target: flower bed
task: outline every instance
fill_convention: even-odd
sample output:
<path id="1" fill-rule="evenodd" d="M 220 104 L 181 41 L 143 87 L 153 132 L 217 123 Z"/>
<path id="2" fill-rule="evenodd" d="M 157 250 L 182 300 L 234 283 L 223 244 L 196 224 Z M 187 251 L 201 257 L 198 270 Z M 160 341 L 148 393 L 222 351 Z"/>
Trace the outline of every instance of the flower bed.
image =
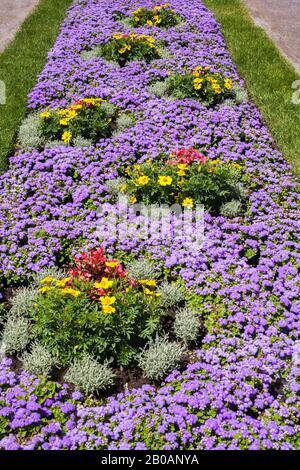
<path id="1" fill-rule="evenodd" d="M 109 398 L 100 406 L 92 405 L 78 393 L 72 396 L 68 388 L 46 381 L 46 388 L 40 391 L 41 379 L 12 369 L 8 358 L 1 364 L 1 447 L 8 449 L 133 449 L 165 449 L 188 448 L 213 449 L 299 449 L 300 388 L 296 346 L 300 338 L 299 307 L 299 188 L 282 156 L 275 148 L 255 106 L 244 99 L 212 102 L 210 106 L 190 96 L 170 97 L 150 92 L 153 84 L 201 66 L 224 78 L 224 83 L 243 85 L 230 59 L 217 23 L 210 12 L 197 0 L 187 2 L 172 0 L 169 6 L 184 20 L 167 29 L 147 24 L 134 29 L 135 33 L 153 37 L 168 53 L 147 62 L 143 60 L 127 61 L 122 68 L 96 55 L 82 53 L 103 47 L 116 32 L 131 34 L 131 29 L 114 16 L 116 11 L 128 16 L 139 7 L 153 8 L 155 4 L 149 1 L 113 1 L 108 5 L 100 0 L 77 1 L 71 8 L 46 66 L 29 98 L 29 107 L 32 112 L 66 108 L 84 98 L 108 99 L 111 104 L 135 116 L 134 126 L 103 136 L 97 136 L 94 145 L 74 147 L 57 146 L 19 152 L 10 159 L 10 169 L 1 177 L 0 188 L 1 235 L 0 258 L 3 288 L 26 281 L 35 286 L 42 270 L 56 265 L 65 269 L 84 246 L 87 251 L 103 245 L 110 260 L 122 255 L 121 268 L 137 259 L 185 285 L 189 308 L 196 310 L 206 334 L 182 369 L 175 368 L 159 387 L 149 383 L 132 391 L 126 390 Z M 247 204 L 236 214 L 205 213 L 205 242 L 200 251 L 184 241 L 165 238 L 146 240 L 132 237 L 117 239 L 110 233 L 100 240 L 96 230 L 103 222 L 103 215 L 96 210 L 101 206 L 117 216 L 118 212 L 111 190 L 111 183 L 135 164 L 142 167 L 150 161 L 159 172 L 163 167 L 162 154 L 172 159 L 182 149 L 194 149 L 207 159 L 203 165 L 238 165 L 238 182 L 245 178 L 247 189 Z M 9 315 L 19 322 L 19 343 L 11 341 L 12 348 L 23 348 L 22 338 L 27 337 L 29 297 L 35 299 L 36 294 L 29 288 L 15 294 Z M 82 371 L 98 372 L 96 387 L 113 382 L 109 371 L 80 356 Z M 42 285 L 50 289 L 66 278 L 59 272 Z M 81 289 L 75 283 L 62 287 L 72 289 L 65 294 L 77 299 L 73 294 Z M 113 294 L 102 304 L 114 314 Z M 76 367 L 68 375 L 70 383 L 76 376 Z M 48 355 L 44 354 L 44 368 L 50 364 Z M 26 365 L 30 351 L 22 356 Z M 161 351 L 170 351 L 162 341 Z M 92 282 L 104 282 L 103 277 Z"/>

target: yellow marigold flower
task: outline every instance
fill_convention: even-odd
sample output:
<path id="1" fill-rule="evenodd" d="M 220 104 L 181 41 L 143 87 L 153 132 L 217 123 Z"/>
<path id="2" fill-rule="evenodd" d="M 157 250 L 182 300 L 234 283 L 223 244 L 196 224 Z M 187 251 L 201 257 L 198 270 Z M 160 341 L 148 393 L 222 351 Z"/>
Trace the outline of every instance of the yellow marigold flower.
<path id="1" fill-rule="evenodd" d="M 67 126 L 69 121 L 68 119 L 61 119 L 59 122 L 59 124 L 63 126 Z"/>
<path id="2" fill-rule="evenodd" d="M 184 170 L 179 170 L 177 173 L 178 176 L 186 176 L 186 171 Z"/>
<path id="3" fill-rule="evenodd" d="M 116 300 L 116 297 L 102 296 L 104 297 L 100 297 L 100 301 L 103 307 L 104 306 L 110 306 L 114 304 Z"/>
<path id="4" fill-rule="evenodd" d="M 153 25 L 153 22 L 151 20 L 147 20 L 147 25 Z"/>
<path id="5" fill-rule="evenodd" d="M 202 88 L 203 79 L 201 78 L 195 78 L 193 83 L 194 87 L 194 89 L 198 90 Z"/>
<path id="6" fill-rule="evenodd" d="M 67 114 L 68 110 L 67 109 L 63 109 L 56 112 L 56 114 L 60 116 L 65 116 Z"/>
<path id="7" fill-rule="evenodd" d="M 146 287 L 144 289 L 145 296 L 146 295 L 158 297 L 162 294 L 152 291 Z"/>
<path id="8" fill-rule="evenodd" d="M 67 283 L 71 280 L 71 277 L 66 277 L 68 278 L 65 278 L 61 280 L 56 281 L 56 286 L 59 287 L 65 287 Z"/>
<path id="9" fill-rule="evenodd" d="M 103 313 L 108 314 L 113 313 L 117 310 L 113 307 L 108 305 L 102 305 L 102 309 Z"/>
<path id="10" fill-rule="evenodd" d="M 134 12 L 132 12 L 133 15 L 137 15 L 143 10 L 141 8 L 137 8 Z"/>
<path id="11" fill-rule="evenodd" d="M 48 284 L 53 282 L 57 280 L 54 277 L 48 276 L 46 277 L 40 281 L 42 285 L 43 284 Z"/>
<path id="12" fill-rule="evenodd" d="M 113 284 L 113 281 L 109 280 L 107 277 L 103 277 L 101 280 L 101 282 L 97 282 L 93 284 L 94 288 L 99 289 L 103 289 L 105 290 L 111 288 Z"/>
<path id="13" fill-rule="evenodd" d="M 70 120 L 74 119 L 77 115 L 77 114 L 76 110 L 68 110 L 68 113 L 66 115 L 67 119 Z"/>
<path id="14" fill-rule="evenodd" d="M 133 195 L 132 197 L 131 195 L 130 202 L 131 204 L 135 204 L 137 201 L 137 199 L 135 195 Z"/>
<path id="15" fill-rule="evenodd" d="M 214 165 L 218 165 L 220 163 L 220 159 L 218 158 L 219 159 L 211 160 L 211 164 Z"/>
<path id="16" fill-rule="evenodd" d="M 63 294 L 70 295 L 76 298 L 82 293 L 78 290 L 76 290 L 70 287 L 67 287 L 63 289 L 60 292 Z"/>
<path id="17" fill-rule="evenodd" d="M 180 163 L 176 166 L 181 170 L 185 170 L 188 166 L 188 164 L 184 163 Z"/>
<path id="18" fill-rule="evenodd" d="M 239 164 L 235 163 L 234 163 L 231 165 L 234 169 L 239 170 L 243 167 Z"/>
<path id="19" fill-rule="evenodd" d="M 232 88 L 232 84 L 233 84 L 231 79 L 226 79 L 224 83 L 224 87 L 228 90 L 230 90 Z"/>
<path id="20" fill-rule="evenodd" d="M 45 286 L 41 288 L 40 287 L 39 292 L 43 294 L 48 292 L 56 288 L 49 286 Z"/>
<path id="21" fill-rule="evenodd" d="M 40 112 L 40 117 L 44 118 L 48 118 L 51 117 L 51 113 L 49 111 L 45 111 L 41 113 Z"/>
<path id="22" fill-rule="evenodd" d="M 202 69 L 202 67 L 200 66 L 196 67 L 195 67 L 192 72 L 192 74 L 194 77 L 198 77 L 200 76 L 200 72 Z"/>
<path id="23" fill-rule="evenodd" d="M 104 263 L 106 264 L 105 265 L 108 267 L 112 268 L 116 267 L 119 263 L 118 261 L 108 261 Z"/>
<path id="24" fill-rule="evenodd" d="M 193 199 L 189 198 L 185 198 L 183 202 L 182 201 L 182 206 L 187 207 L 193 207 Z"/>
<path id="25" fill-rule="evenodd" d="M 155 280 L 149 280 L 145 279 L 147 280 L 141 280 L 138 282 L 142 285 L 145 285 L 151 287 L 156 287 L 157 283 L 157 281 Z"/>
<path id="26" fill-rule="evenodd" d="M 62 141 L 68 143 L 72 140 L 72 133 L 69 131 L 65 131 L 62 136 Z"/>
<path id="27" fill-rule="evenodd" d="M 136 184 L 138 184 L 140 186 L 147 185 L 150 180 L 149 176 L 143 175 L 141 176 L 136 180 Z"/>
<path id="28" fill-rule="evenodd" d="M 118 50 L 118 51 L 120 54 L 124 54 L 126 51 L 131 49 L 131 46 L 129 44 L 125 44 L 123 47 Z"/>
<path id="29" fill-rule="evenodd" d="M 77 110 L 82 109 L 82 104 L 75 104 L 77 105 L 72 105 L 72 110 Z"/>
<path id="30" fill-rule="evenodd" d="M 167 186 L 171 185 L 172 181 L 173 181 L 172 177 L 168 176 L 160 175 L 158 178 L 158 184 L 162 186 Z"/>

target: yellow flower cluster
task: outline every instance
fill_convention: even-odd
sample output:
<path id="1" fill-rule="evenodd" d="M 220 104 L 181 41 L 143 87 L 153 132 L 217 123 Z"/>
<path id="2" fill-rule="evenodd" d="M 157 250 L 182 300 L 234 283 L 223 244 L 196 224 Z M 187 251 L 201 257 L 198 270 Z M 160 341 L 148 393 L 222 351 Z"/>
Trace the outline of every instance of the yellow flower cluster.
<path id="1" fill-rule="evenodd" d="M 103 277 L 100 282 L 99 282 L 94 283 L 93 287 L 96 289 L 101 289 L 105 290 L 110 289 L 113 285 L 113 281 L 108 279 L 107 277 Z"/>
<path id="2" fill-rule="evenodd" d="M 160 175 L 158 178 L 158 184 L 162 186 L 167 186 L 171 185 L 173 180 L 172 177 L 168 176 Z"/>
<path id="3" fill-rule="evenodd" d="M 112 306 L 116 301 L 116 297 L 112 296 L 113 297 L 106 296 L 104 296 L 100 298 L 100 302 L 102 306 L 102 309 L 103 313 L 108 314 L 114 313 L 117 310 Z"/>
<path id="4" fill-rule="evenodd" d="M 122 54 L 126 53 L 127 49 L 128 51 L 131 50 L 131 46 L 130 44 L 126 44 L 117 51 L 121 54 Z"/>
<path id="5" fill-rule="evenodd" d="M 203 78 L 195 78 L 193 84 L 194 82 L 194 89 L 199 90 L 202 88 L 203 80 L 204 82 Z"/>
<path id="6" fill-rule="evenodd" d="M 105 100 L 98 98 L 84 98 L 67 108 L 63 109 L 56 109 L 52 111 L 47 109 L 39 114 L 42 119 L 48 119 L 53 116 L 58 117 L 60 126 L 68 126 L 70 122 L 78 116 L 79 112 L 85 105 L 94 106 L 100 106 Z M 62 135 L 62 141 L 66 143 L 70 143 L 74 135 L 69 131 L 64 131 Z"/>
<path id="7" fill-rule="evenodd" d="M 71 278 L 69 277 L 59 280 L 53 277 L 49 276 L 46 276 L 40 283 L 44 285 L 39 290 L 40 293 L 44 294 L 49 292 L 55 290 L 59 291 L 60 294 L 65 295 L 70 295 L 73 297 L 77 298 L 81 293 L 80 291 L 71 287 L 66 286 L 70 282 Z"/>
<path id="8" fill-rule="evenodd" d="M 152 26 L 158 26 L 162 21 L 159 15 L 159 12 L 163 9 L 167 9 L 170 5 L 170 3 L 166 3 L 164 4 L 158 5 L 154 7 L 150 10 L 146 10 L 149 15 L 149 13 L 151 14 L 152 12 L 152 18 L 148 20 L 147 20 L 146 24 Z M 145 9 L 141 8 L 139 8 L 133 12 L 132 13 L 135 22 L 138 23 L 140 22 L 141 16 L 145 10 Z M 174 12 L 174 10 L 173 9 L 169 9 L 169 11 Z"/>
<path id="9" fill-rule="evenodd" d="M 224 87 L 228 90 L 230 90 L 232 87 L 233 83 L 231 79 L 226 79 L 224 83 Z"/>
<path id="10" fill-rule="evenodd" d="M 211 76 L 209 76 L 208 75 L 207 80 L 211 85 L 213 91 L 217 94 L 221 94 L 222 90 L 222 89 L 219 83 L 216 79 Z"/>
<path id="11" fill-rule="evenodd" d="M 135 183 L 136 185 L 141 186 L 147 185 L 149 183 L 150 179 L 149 177 L 145 175 L 142 175 L 138 177 Z"/>
<path id="12" fill-rule="evenodd" d="M 204 77 L 211 85 L 212 89 L 215 94 L 221 94 L 222 92 L 222 88 L 220 84 L 216 78 L 215 79 L 213 75 L 214 74 L 206 75 L 208 71 L 209 73 L 210 67 L 206 67 L 198 66 L 193 69 L 192 74 L 194 78 L 193 85 L 195 90 L 199 90 L 203 87 Z M 233 83 L 231 79 L 227 78 L 224 82 L 224 88 L 229 91 L 232 87 Z"/>
<path id="13" fill-rule="evenodd" d="M 148 296 L 156 297 L 160 297 L 158 296 L 162 295 L 154 290 L 157 286 L 157 281 L 155 280 L 141 280 L 138 282 L 142 285 L 144 294 Z"/>
<path id="14" fill-rule="evenodd" d="M 62 135 L 62 141 L 66 143 L 67 143 L 71 142 L 72 138 L 73 137 L 72 132 L 68 131 L 65 131 Z"/>
<path id="15" fill-rule="evenodd" d="M 194 203 L 192 198 L 188 198 L 188 197 L 184 199 L 182 203 L 182 206 L 190 208 L 192 208 Z"/>
<path id="16" fill-rule="evenodd" d="M 203 76 L 203 72 L 206 71 L 206 72 L 210 70 L 210 67 L 206 66 L 207 67 L 198 66 L 194 68 L 192 72 L 192 75 L 197 78 L 201 76 L 202 74 Z"/>
<path id="17" fill-rule="evenodd" d="M 130 35 L 126 35 L 119 33 L 115 33 L 112 35 L 112 39 L 119 41 L 126 39 L 128 42 L 122 45 L 118 51 L 122 55 L 131 50 L 134 43 L 143 42 L 147 43 L 150 48 L 155 48 L 156 44 L 154 38 L 151 36 L 145 35 L 143 34 L 139 35 L 135 33 L 131 33 Z"/>

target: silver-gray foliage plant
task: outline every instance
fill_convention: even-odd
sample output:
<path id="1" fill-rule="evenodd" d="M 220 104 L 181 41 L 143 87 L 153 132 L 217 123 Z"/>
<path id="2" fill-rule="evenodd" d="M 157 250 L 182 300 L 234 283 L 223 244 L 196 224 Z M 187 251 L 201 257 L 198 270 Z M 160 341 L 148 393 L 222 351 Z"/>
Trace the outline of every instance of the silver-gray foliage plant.
<path id="1" fill-rule="evenodd" d="M 158 290 L 158 292 L 160 295 L 160 302 L 163 307 L 168 308 L 175 306 L 183 300 L 184 300 L 184 294 L 182 288 L 178 283 L 174 282 L 170 283 L 166 281 L 164 281 L 161 285 Z"/>
<path id="2" fill-rule="evenodd" d="M 175 317 L 174 326 L 174 331 L 177 338 L 187 345 L 188 344 L 196 341 L 199 335 L 200 325 L 199 317 L 197 311 L 191 309 L 186 306 L 178 311 Z"/>
<path id="3" fill-rule="evenodd" d="M 35 342 L 31 347 L 30 352 L 25 352 L 21 358 L 23 365 L 24 369 L 28 372 L 38 376 L 50 376 L 51 372 L 57 363 L 56 359 L 52 357 L 51 353 L 47 350 L 44 346 L 37 342 Z"/>
<path id="4" fill-rule="evenodd" d="M 88 148 L 92 146 L 93 144 L 92 140 L 88 139 L 85 138 L 81 136 L 78 136 L 73 139 L 73 145 L 76 147 L 86 147 Z"/>
<path id="5" fill-rule="evenodd" d="M 158 335 L 155 340 L 150 341 L 147 348 L 146 348 L 138 355 L 138 364 L 147 378 L 154 380 L 161 380 L 171 371 L 179 365 L 186 351 L 184 346 L 176 342 L 170 342 L 167 336 L 158 337 Z"/>
<path id="6" fill-rule="evenodd" d="M 75 388 L 83 392 L 88 395 L 106 389 L 112 385 L 114 381 L 115 375 L 111 368 L 109 366 L 109 362 L 105 362 L 101 364 L 95 359 L 88 355 L 87 354 L 84 358 L 75 360 L 66 373 L 64 379 L 68 382 L 74 384 Z"/>
<path id="7" fill-rule="evenodd" d="M 118 177 L 118 178 L 107 180 L 105 184 L 109 193 L 114 196 L 118 196 L 121 190 L 121 188 L 125 183 L 126 185 L 126 178 L 122 177 Z"/>
<path id="8" fill-rule="evenodd" d="M 23 148 L 34 147 L 36 148 L 42 146 L 44 143 L 44 139 L 42 133 L 41 125 L 41 121 L 38 114 L 29 114 L 22 122 L 19 131 L 18 137 L 18 141 L 19 145 Z"/>
<path id="9" fill-rule="evenodd" d="M 228 218 L 236 217 L 240 215 L 242 211 L 242 203 L 238 200 L 232 200 L 228 202 L 223 204 L 220 209 L 220 214 L 224 217 L 230 217 Z"/>
<path id="10" fill-rule="evenodd" d="M 13 316 L 9 317 L 3 331 L 2 336 L 2 340 L 1 349 L 7 354 L 21 353 L 25 350 L 29 343 L 31 338 L 30 331 L 30 324 L 29 320 L 24 317 L 17 317 Z"/>
<path id="11" fill-rule="evenodd" d="M 158 97 L 164 97 L 166 94 L 167 96 L 168 86 L 168 82 L 166 81 L 158 81 L 149 86 L 148 89 L 149 93 L 153 94 Z"/>
<path id="12" fill-rule="evenodd" d="M 125 113 L 121 113 L 123 114 L 120 114 L 116 121 L 117 127 L 118 130 L 121 131 L 131 127 L 134 123 L 132 117 Z"/>
<path id="13" fill-rule="evenodd" d="M 157 268 L 154 262 L 145 258 L 144 259 L 138 260 L 133 261 L 129 263 L 127 268 L 128 270 L 129 276 L 137 280 L 153 279 L 157 279 L 159 277 L 160 273 L 160 272 Z"/>
<path id="14" fill-rule="evenodd" d="M 232 91 L 234 95 L 235 102 L 238 104 L 249 101 L 248 100 L 248 96 L 247 91 L 243 88 L 237 83 L 234 83 L 232 87 Z"/>
<path id="15" fill-rule="evenodd" d="M 38 292 L 36 288 L 32 287 L 24 287 L 18 289 L 13 297 L 11 301 L 11 306 L 10 315 L 19 316 L 27 315 L 31 311 L 34 304 L 38 296 Z"/>

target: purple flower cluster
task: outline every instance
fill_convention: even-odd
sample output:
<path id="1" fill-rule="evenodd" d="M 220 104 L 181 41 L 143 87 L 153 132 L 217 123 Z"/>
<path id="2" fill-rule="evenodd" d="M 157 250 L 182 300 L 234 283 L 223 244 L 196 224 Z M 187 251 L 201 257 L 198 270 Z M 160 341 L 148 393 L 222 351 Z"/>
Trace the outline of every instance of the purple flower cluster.
<path id="1" fill-rule="evenodd" d="M 149 85 L 173 72 L 200 65 L 209 66 L 243 85 L 231 61 L 218 25 L 210 12 L 197 0 L 171 0 L 171 7 L 185 18 L 184 22 L 168 30 L 147 26 L 136 29 L 164 42 L 167 56 L 149 63 L 131 62 L 121 68 L 98 57 L 86 59 L 82 52 L 103 43 L 116 31 L 127 32 L 127 27 L 113 19 L 113 11 L 130 12 L 141 6 L 155 6 L 152 0 L 112 0 L 79 0 L 70 10 L 47 64 L 30 96 L 29 105 L 32 110 L 63 106 L 83 97 L 95 96 L 104 97 L 135 116 L 134 126 L 89 148 L 55 148 L 16 154 L 10 161 L 10 168 L 2 177 L 0 183 L 0 270 L 7 280 L 17 281 L 47 266 L 62 262 L 84 243 L 94 247 L 98 243 L 95 231 L 102 219 L 97 209 L 104 203 L 109 203 L 111 211 L 117 213 L 106 187 L 107 180 L 115 178 L 120 170 L 136 162 L 159 157 L 160 152 L 197 145 L 210 159 L 233 160 L 242 163 L 251 181 L 250 203 L 244 218 L 205 217 L 205 241 L 201 253 L 182 241 L 128 239 L 117 241 L 108 235 L 104 243 L 108 251 L 119 249 L 139 254 L 146 250 L 158 264 L 163 265 L 182 278 L 193 293 L 192 300 L 201 313 L 207 332 L 195 361 L 183 371 L 173 371 L 159 390 L 148 386 L 110 398 L 104 405 L 91 407 L 77 401 L 79 396 L 67 399 L 67 388 L 45 382 L 46 391 L 40 392 L 41 380 L 10 371 L 8 361 L 3 361 L 0 372 L 0 425 L 1 447 L 8 449 L 144 449 L 174 449 L 181 448 L 218 449 L 300 449 L 300 368 L 292 359 L 300 337 L 299 266 L 300 257 L 299 186 L 282 156 L 275 147 L 258 111 L 252 103 L 224 104 L 212 109 L 192 100 L 172 100 L 156 97 L 147 91 Z"/>

